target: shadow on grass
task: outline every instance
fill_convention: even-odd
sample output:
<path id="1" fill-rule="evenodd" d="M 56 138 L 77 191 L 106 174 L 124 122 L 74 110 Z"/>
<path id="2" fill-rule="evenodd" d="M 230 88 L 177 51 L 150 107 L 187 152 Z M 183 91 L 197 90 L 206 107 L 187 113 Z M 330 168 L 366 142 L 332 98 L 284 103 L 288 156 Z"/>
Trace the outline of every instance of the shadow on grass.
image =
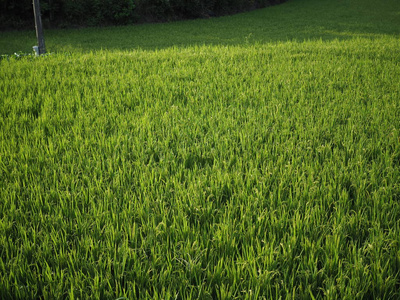
<path id="1" fill-rule="evenodd" d="M 129 50 L 136 49 L 153 50 L 166 48 L 174 46 L 179 47 L 198 45 L 242 45 L 246 44 L 312 40 L 317 39 L 327 40 L 338 39 L 342 40 L 357 37 L 375 38 L 383 35 L 400 36 L 400 1 L 394 0 L 387 0 L 377 4 L 372 0 L 289 0 L 284 4 L 250 12 L 218 18 L 186 21 L 161 24 L 149 24 L 115 27 L 74 29 L 64 30 L 46 30 L 45 35 L 48 52 L 86 52 L 104 49 L 115 50 Z M 0 54 L 8 54 L 19 51 L 32 52 L 32 46 L 36 44 L 34 31 L 30 32 L 2 32 L 0 39 Z"/>

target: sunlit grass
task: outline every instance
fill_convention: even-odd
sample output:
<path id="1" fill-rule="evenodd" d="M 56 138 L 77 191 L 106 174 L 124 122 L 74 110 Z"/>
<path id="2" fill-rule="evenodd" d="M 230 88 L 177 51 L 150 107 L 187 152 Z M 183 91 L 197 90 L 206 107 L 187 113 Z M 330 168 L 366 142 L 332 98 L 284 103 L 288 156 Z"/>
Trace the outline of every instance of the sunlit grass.
<path id="1" fill-rule="evenodd" d="M 150 50 L 140 49 L 79 51 L 66 53 L 62 51 L 46 57 L 1 60 L 0 69 L 0 299 L 116 299 L 122 297 L 130 299 L 281 299 L 398 299 L 400 287 L 400 93 L 399 38 L 389 29 L 372 37 L 354 33 L 344 38 L 277 39 L 269 42 L 245 39 L 240 43 L 167 47 L 163 44 Z M 173 26 L 185 33 L 187 22 L 149 26 Z M 99 43 L 98 38 L 90 37 L 91 29 L 86 29 L 85 37 Z M 289 14 L 291 5 L 300 5 L 301 0 L 285 4 Z M 303 0 L 306 9 L 316 2 Z M 253 12 L 250 19 L 262 16 L 262 12 Z M 308 20 L 302 10 L 297 9 L 298 16 Z M 361 1 L 341 1 L 353 6 Z"/>

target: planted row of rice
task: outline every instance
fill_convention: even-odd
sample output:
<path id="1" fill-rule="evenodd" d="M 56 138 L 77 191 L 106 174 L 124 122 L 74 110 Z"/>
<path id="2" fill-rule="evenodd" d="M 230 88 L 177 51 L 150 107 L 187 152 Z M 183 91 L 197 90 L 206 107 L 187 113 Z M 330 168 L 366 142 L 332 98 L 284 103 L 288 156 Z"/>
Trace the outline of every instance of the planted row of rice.
<path id="1" fill-rule="evenodd" d="M 374 40 L 364 39 L 276 43 L 240 46 L 202 46 L 151 51 L 101 51 L 79 55 L 57 54 L 36 59 L 4 60 L 0 62 L 0 294 L 1 299 L 65 298 L 192 299 L 325 298 L 330 299 L 399 298 L 400 234 L 400 103 L 398 38 L 383 37 Z"/>

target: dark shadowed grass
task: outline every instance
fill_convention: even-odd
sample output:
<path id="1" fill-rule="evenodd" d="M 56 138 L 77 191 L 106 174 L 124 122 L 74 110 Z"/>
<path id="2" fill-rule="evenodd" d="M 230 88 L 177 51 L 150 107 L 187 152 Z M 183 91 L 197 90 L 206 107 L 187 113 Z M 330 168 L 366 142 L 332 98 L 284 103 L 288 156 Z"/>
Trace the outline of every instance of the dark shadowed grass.
<path id="1" fill-rule="evenodd" d="M 312 0 L 290 0 L 280 5 L 237 15 L 218 18 L 187 21 L 164 24 L 151 24 L 117 27 L 76 29 L 70 30 L 46 30 L 45 34 L 47 47 L 50 52 L 88 52 L 102 49 L 119 50 L 145 49 L 152 50 L 166 48 L 173 46 L 183 47 L 198 45 L 241 45 L 251 43 L 266 43 L 293 40 L 299 41 L 321 39 L 326 40 L 339 39 L 344 40 L 359 37 L 376 38 L 383 35 L 400 36 L 400 2 L 396 0 L 387 0 L 379 2 L 370 0 L 342 0 L 332 1 L 324 0 L 320 1 Z M 0 54 L 11 54 L 15 52 L 32 52 L 32 46 L 36 44 L 34 28 L 29 32 L 0 32 Z"/>

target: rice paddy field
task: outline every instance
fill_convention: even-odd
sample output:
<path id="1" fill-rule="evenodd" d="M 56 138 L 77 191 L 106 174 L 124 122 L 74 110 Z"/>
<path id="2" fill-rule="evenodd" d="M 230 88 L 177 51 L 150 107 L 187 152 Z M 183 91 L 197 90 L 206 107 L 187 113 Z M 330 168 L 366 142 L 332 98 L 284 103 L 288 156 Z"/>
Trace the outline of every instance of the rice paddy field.
<path id="1" fill-rule="evenodd" d="M 38 57 L 3 56 L 0 65 L 0 299 L 400 299 L 400 2 L 360 0 L 290 0 L 284 4 L 244 14 L 214 19 L 120 27 L 45 31 L 49 56 Z M 27 51 L 36 43 L 34 32 L 0 32 L 0 54 Z"/>

